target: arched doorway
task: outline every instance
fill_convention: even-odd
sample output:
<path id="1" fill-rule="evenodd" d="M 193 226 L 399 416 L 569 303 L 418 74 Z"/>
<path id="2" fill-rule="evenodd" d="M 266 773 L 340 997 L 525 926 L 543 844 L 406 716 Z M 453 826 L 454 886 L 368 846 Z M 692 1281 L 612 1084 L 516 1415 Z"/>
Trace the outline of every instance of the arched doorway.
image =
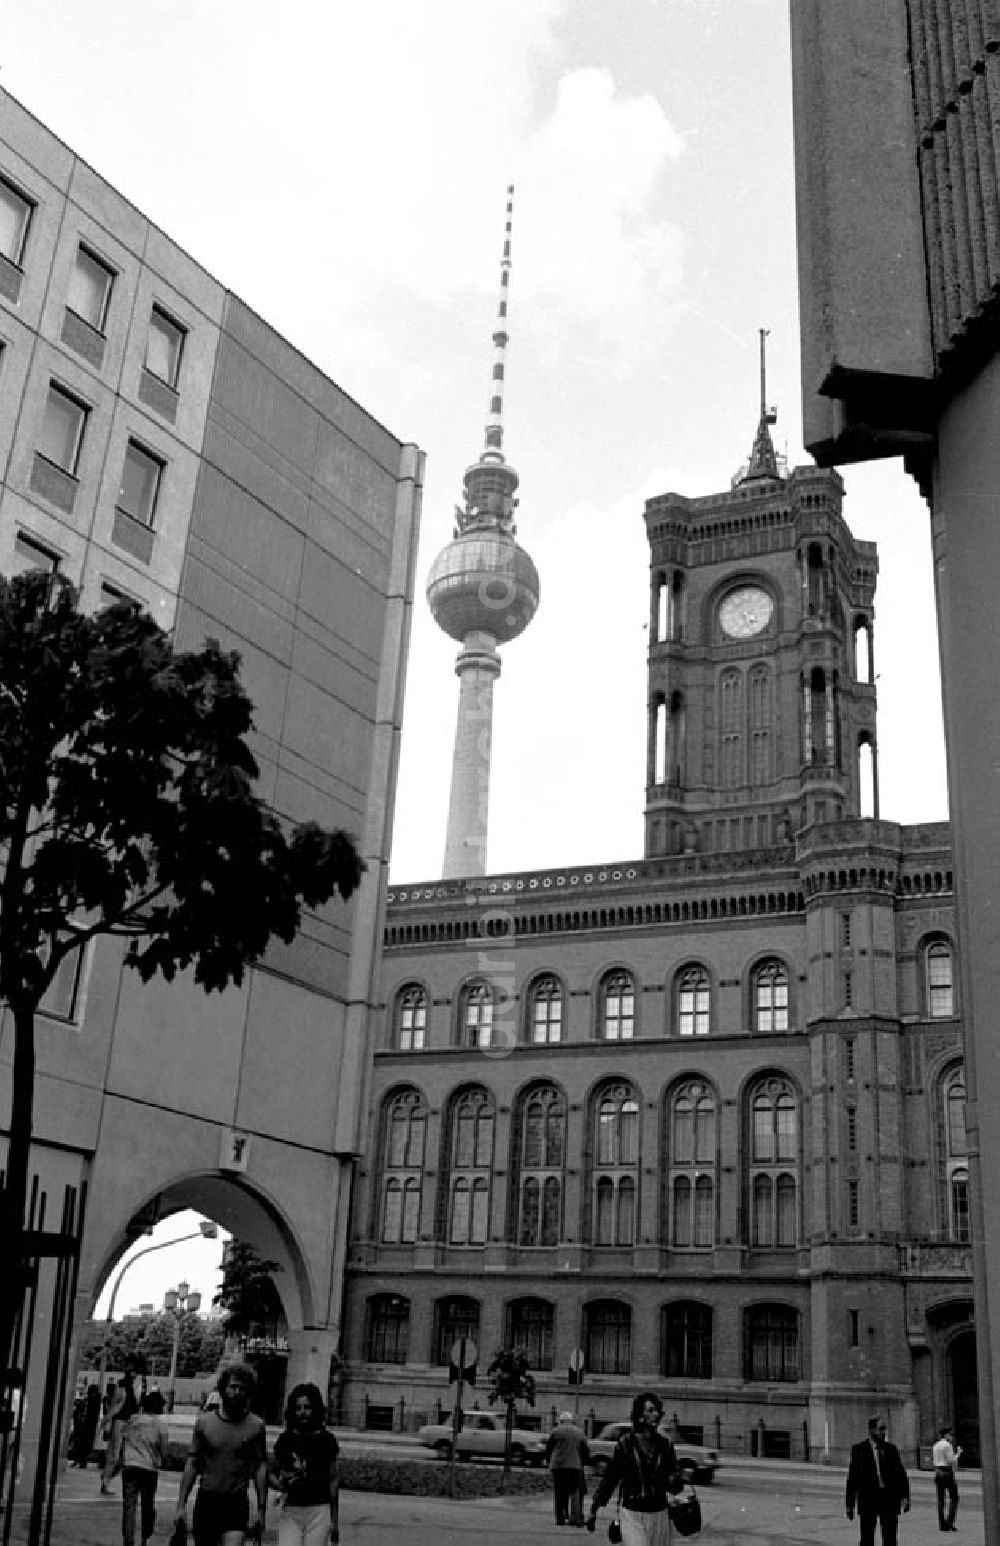
<path id="1" fill-rule="evenodd" d="M 963 1449 L 963 1461 L 967 1464 L 977 1466 L 981 1464 L 978 1400 L 978 1392 L 975 1331 L 970 1328 L 961 1331 L 952 1338 L 947 1349 L 947 1370 L 957 1444 Z"/>

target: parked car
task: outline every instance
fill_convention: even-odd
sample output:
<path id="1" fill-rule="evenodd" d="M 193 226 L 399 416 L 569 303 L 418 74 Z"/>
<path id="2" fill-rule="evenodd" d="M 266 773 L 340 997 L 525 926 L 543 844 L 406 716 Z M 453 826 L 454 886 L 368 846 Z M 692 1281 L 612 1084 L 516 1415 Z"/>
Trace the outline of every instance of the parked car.
<path id="1" fill-rule="evenodd" d="M 711 1485 L 720 1463 L 718 1452 L 703 1446 L 675 1440 L 675 1446 L 680 1474 L 686 1483 L 697 1482 Z M 619 1437 L 632 1426 L 628 1420 L 607 1424 L 595 1438 L 587 1441 L 593 1467 L 599 1471 L 605 1467 Z"/>
<path id="2" fill-rule="evenodd" d="M 505 1419 L 503 1414 L 474 1411 L 465 1413 L 462 1429 L 457 1437 L 456 1458 L 503 1458 L 505 1441 Z M 545 1456 L 546 1436 L 538 1431 L 514 1427 L 511 1436 L 511 1459 L 514 1464 L 543 1465 Z M 451 1419 L 447 1418 L 440 1423 L 425 1425 L 418 1430 L 418 1441 L 434 1450 L 442 1459 L 451 1459 L 453 1437 Z"/>

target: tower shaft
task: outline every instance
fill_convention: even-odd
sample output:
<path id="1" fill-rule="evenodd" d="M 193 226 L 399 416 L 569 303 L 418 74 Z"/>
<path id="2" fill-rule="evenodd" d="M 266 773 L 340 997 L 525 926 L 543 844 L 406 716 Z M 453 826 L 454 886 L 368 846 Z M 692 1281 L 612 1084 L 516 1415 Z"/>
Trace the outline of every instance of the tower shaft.
<path id="1" fill-rule="evenodd" d="M 494 683 L 500 674 L 501 663 L 493 637 L 477 631 L 467 636 L 455 665 L 460 684 L 442 878 L 485 875 L 486 871 Z"/>

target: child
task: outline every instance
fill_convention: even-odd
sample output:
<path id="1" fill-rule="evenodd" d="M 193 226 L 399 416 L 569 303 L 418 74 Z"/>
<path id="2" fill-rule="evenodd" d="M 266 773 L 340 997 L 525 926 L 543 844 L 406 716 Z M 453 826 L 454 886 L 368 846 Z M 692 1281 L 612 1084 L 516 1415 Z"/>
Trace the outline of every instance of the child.
<path id="1" fill-rule="evenodd" d="M 122 1528 L 124 1546 L 134 1546 L 137 1504 L 141 1514 L 141 1540 L 144 1545 L 152 1536 L 155 1523 L 155 1497 L 159 1471 L 166 1463 L 168 1455 L 168 1430 L 163 1418 L 164 1400 L 159 1390 L 152 1390 L 143 1398 L 141 1410 L 125 1423 L 121 1444 L 123 1513 Z"/>
<path id="2" fill-rule="evenodd" d="M 325 1546 L 326 1541 L 339 1542 L 339 1497 L 337 1475 L 338 1440 L 325 1426 L 325 1408 L 318 1388 L 312 1384 L 300 1384 L 293 1388 L 286 1403 L 285 1428 L 275 1443 L 272 1471 L 273 1484 L 283 1493 L 284 1503 L 278 1531 L 278 1546 Z"/>

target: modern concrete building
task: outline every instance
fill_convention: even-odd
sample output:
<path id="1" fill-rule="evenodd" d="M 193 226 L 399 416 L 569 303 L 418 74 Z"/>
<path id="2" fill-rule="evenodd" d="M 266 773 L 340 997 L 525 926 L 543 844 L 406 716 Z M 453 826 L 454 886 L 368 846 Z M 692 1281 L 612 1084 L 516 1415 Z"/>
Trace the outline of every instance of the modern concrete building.
<path id="1" fill-rule="evenodd" d="M 875 8 L 859 0 L 792 0 L 791 11 L 804 425 L 806 446 L 823 465 L 900 455 L 930 503 L 948 765 L 969 1096 L 967 1118 L 979 1357 L 986 1540 L 1000 1542 L 1000 1373 L 995 1352 L 1000 1325 L 1000 1194 L 988 1185 L 1000 1162 L 1000 1046 L 992 1025 L 1000 988 L 1000 826 L 996 815 L 1000 736 L 996 595 L 1000 568 L 1000 366 L 997 325 L 1000 296 L 1000 10 L 995 0 L 890 0 Z"/>
<path id="2" fill-rule="evenodd" d="M 357 1180 L 348 1271 L 342 1400 L 344 1420 L 399 1424 L 451 1404 L 446 1363 L 454 1339 L 472 1336 L 483 1367 L 501 1344 L 529 1349 L 542 1421 L 567 1404 L 570 1357 L 584 1352 L 581 1411 L 601 1421 L 625 1416 L 636 1388 L 655 1386 L 684 1433 L 738 1452 L 843 1459 L 873 1409 L 884 1410 L 909 1460 L 952 1418 L 970 1455 L 977 1444 L 962 1029 L 948 828 L 899 826 L 878 811 L 874 634 L 877 551 L 847 528 L 840 475 L 809 466 L 785 472 L 774 452 L 764 391 L 752 457 L 723 493 L 695 498 L 667 492 L 645 505 L 650 555 L 649 741 L 644 855 L 613 864 L 425 882 L 390 889 L 382 995 L 366 1154 Z"/>
<path id="3" fill-rule="evenodd" d="M 355 836 L 368 868 L 356 898 L 309 914 L 292 945 L 276 944 L 240 987 L 208 997 L 187 979 L 145 986 L 123 964 L 121 942 L 102 943 L 56 984 L 38 1024 L 35 1172 L 57 1207 L 63 1185 L 88 1183 L 89 1201 L 76 1314 L 85 1317 L 123 1247 L 153 1221 L 184 1206 L 196 1207 L 283 1265 L 277 1281 L 287 1323 L 288 1376 L 325 1382 L 336 1345 L 352 1171 L 364 1143 L 372 1008 L 376 997 L 423 466 L 422 452 L 396 438 L 157 228 L 6 93 L 0 94 L 0 571 L 38 565 L 66 573 L 91 609 L 110 597 L 133 597 L 190 648 L 212 636 L 239 650 L 255 711 L 254 745 L 263 793 L 280 815 L 345 828 Z M 9 1111 L 11 1036 L 5 1025 L 0 1040 L 0 1114 Z"/>

